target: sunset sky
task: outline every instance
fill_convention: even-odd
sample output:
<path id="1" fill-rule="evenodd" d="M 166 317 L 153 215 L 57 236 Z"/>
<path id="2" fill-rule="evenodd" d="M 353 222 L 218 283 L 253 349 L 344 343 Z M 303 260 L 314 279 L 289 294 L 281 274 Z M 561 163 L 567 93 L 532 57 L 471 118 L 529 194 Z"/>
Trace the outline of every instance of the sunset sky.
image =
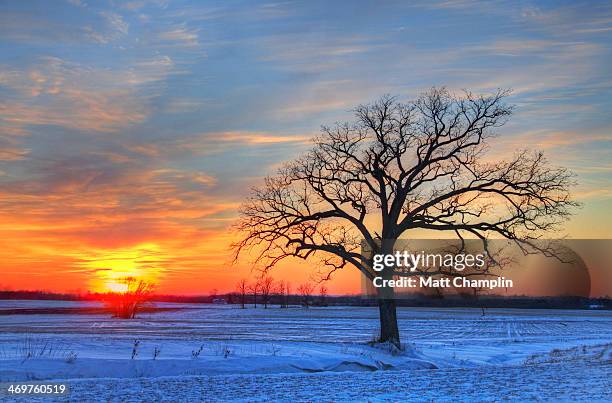
<path id="1" fill-rule="evenodd" d="M 193 294 L 233 290 L 238 279 L 249 274 L 247 261 L 231 267 L 229 245 L 234 236 L 228 231 L 247 192 L 282 163 L 302 153 L 321 125 L 351 119 L 350 108 L 389 93 L 407 101 L 433 85 L 483 92 L 512 87 L 516 111 L 490 152 L 501 157 L 523 146 L 543 150 L 553 164 L 571 168 L 579 175 L 574 197 L 584 205 L 565 228 L 571 238 L 612 238 L 612 4 L 604 2 L 480 2 L 465 0 L 398 2 L 320 1 L 243 2 L 229 1 L 16 1 L 0 1 L 0 289 L 41 289 L 61 291 L 112 290 L 113 279 L 126 275 L 146 276 L 157 282 L 160 293 Z M 273 275 L 299 284 L 314 273 L 314 269 L 300 261 L 281 266 Z M 341 275 L 327 286 L 331 293 L 356 292 L 359 283 L 356 272 Z"/>

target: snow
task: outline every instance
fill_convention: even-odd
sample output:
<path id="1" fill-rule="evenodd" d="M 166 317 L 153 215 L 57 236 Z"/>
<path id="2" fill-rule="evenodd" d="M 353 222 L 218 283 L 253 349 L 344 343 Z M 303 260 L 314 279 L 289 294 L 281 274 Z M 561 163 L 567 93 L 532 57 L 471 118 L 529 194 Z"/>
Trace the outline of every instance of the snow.
<path id="1" fill-rule="evenodd" d="M 0 315 L 0 381 L 66 380 L 79 400 L 116 399 L 132 394 L 135 400 L 163 400 L 179 394 L 184 401 L 207 395 L 212 400 L 399 400 L 408 398 L 429 400 L 471 395 L 478 400 L 491 398 L 526 399 L 612 399 L 610 380 L 612 373 L 612 315 L 605 311 L 488 309 L 484 318 L 479 309 L 400 308 L 398 314 L 401 334 L 406 347 L 403 353 L 369 345 L 377 330 L 377 309 L 364 307 L 291 308 L 245 309 L 230 305 L 158 304 L 165 307 L 179 307 L 185 309 L 140 315 L 136 320 L 113 319 L 105 315 Z M 45 301 L 0 301 L 0 309 L 19 307 L 49 307 Z M 79 306 L 77 302 L 54 302 L 54 307 Z M 139 343 L 133 358 L 135 339 Z"/>
<path id="2" fill-rule="evenodd" d="M 71 384 L 72 394 L 80 397 L 79 401 L 169 401 L 175 399 L 182 401 L 215 401 L 258 402 L 283 401 L 299 402 L 326 401 L 368 402 L 427 401 L 520 401 L 533 400 L 556 401 L 610 401 L 612 397 L 609 365 L 603 372 L 600 364 L 566 364 L 559 364 L 499 367 L 494 372 L 486 367 L 408 371 L 296 374 L 201 376 L 124 379 L 75 380 Z"/>

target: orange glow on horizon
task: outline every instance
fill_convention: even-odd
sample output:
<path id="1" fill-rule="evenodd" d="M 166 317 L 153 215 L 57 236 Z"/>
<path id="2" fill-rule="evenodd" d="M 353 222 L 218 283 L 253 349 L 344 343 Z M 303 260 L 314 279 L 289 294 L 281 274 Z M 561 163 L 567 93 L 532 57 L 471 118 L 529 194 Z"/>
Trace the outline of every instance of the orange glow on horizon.
<path id="1" fill-rule="evenodd" d="M 25 290 L 83 294 L 89 292 L 125 292 L 124 278 L 131 277 L 153 284 L 155 293 L 177 295 L 205 295 L 214 290 L 220 293 L 234 292 L 238 282 L 245 277 L 251 283 L 260 274 L 252 268 L 248 255 L 234 265 L 229 247 L 235 236 L 227 228 L 227 223 L 218 229 L 205 231 L 193 229 L 190 225 L 178 226 L 169 222 L 155 231 L 143 230 L 136 237 L 129 232 L 130 228 L 121 227 L 107 234 L 89 228 L 79 220 L 56 224 L 52 232 L 43 222 L 34 222 L 26 228 L 6 224 L 5 228 L 0 227 L 0 258 L 3 262 L 0 290 Z M 300 284 L 313 281 L 317 274 L 316 262 L 294 259 L 285 261 L 269 273 L 276 280 L 289 282 L 294 292 Z M 332 278 L 326 285 L 330 294 L 354 294 L 360 292 L 360 281 L 357 269 L 348 267 Z"/>
<path id="2" fill-rule="evenodd" d="M 80 256 L 80 266 L 92 273 L 89 290 L 95 292 L 127 292 L 127 286 L 123 280 L 129 277 L 148 282 L 153 284 L 157 283 L 164 269 L 163 265 L 165 254 L 156 243 L 143 243 L 130 248 L 122 248 L 111 250 L 100 250 L 88 255 Z"/>
<path id="3" fill-rule="evenodd" d="M 37 290 L 66 293 L 115 292 L 123 290 L 122 279 L 131 277 L 154 284 L 156 294 L 189 295 L 205 295 L 215 290 L 220 293 L 233 292 L 241 278 L 252 282 L 259 273 L 251 268 L 249 255 L 233 265 L 230 246 L 237 235 L 228 228 L 237 218 L 236 207 L 243 196 L 211 198 L 204 193 L 178 189 L 174 178 L 166 181 L 154 176 L 152 182 L 135 180 L 136 185 L 126 184 L 86 194 L 63 192 L 34 197 L 3 195 L 9 200 L 15 199 L 14 207 L 0 212 L 0 257 L 1 265 L 0 290 Z M 317 260 L 288 259 L 269 273 L 274 279 L 290 282 L 294 292 L 300 284 L 312 281 L 317 275 Z M 584 211 L 567 225 L 572 237 L 609 237 L 609 229 L 602 220 L 605 203 Z M 326 285 L 331 295 L 358 294 L 361 289 L 359 272 L 352 266 L 336 273 Z M 150 202 L 119 208 L 120 201 L 141 198 Z"/>

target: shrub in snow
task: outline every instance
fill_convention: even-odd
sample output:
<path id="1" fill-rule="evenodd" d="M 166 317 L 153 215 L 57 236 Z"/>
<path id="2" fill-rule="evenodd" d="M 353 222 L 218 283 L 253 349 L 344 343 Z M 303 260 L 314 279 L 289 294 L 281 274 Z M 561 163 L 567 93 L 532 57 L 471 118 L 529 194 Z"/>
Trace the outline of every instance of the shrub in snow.
<path id="1" fill-rule="evenodd" d="M 69 364 L 73 364 L 76 360 L 78 356 L 77 352 L 71 351 L 65 356 L 65 362 Z"/>
<path id="2" fill-rule="evenodd" d="M 153 354 L 153 360 L 157 360 L 156 359 L 159 355 L 161 351 L 159 347 L 156 346 L 154 349 Z"/>
<path id="3" fill-rule="evenodd" d="M 138 348 L 140 344 L 140 340 L 136 339 L 135 338 L 133 345 L 132 353 L 131 355 L 131 359 L 135 359 L 138 354 Z"/>
<path id="4" fill-rule="evenodd" d="M 204 345 L 202 345 L 196 350 L 192 350 L 192 359 L 197 359 L 203 350 Z"/>

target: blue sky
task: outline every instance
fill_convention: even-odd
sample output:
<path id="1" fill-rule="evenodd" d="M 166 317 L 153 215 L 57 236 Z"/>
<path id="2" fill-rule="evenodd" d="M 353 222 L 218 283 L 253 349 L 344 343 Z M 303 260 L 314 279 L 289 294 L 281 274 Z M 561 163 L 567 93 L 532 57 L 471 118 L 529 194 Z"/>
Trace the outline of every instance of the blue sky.
<path id="1" fill-rule="evenodd" d="M 611 72 L 612 4 L 604 2 L 469 1 L 465 0 L 398 2 L 331 1 L 242 2 L 238 1 L 69 1 L 4 1 L 0 5 L 0 194 L 0 215 L 7 224 L 2 227 L 5 249 L 39 258 L 26 262 L 44 272 L 44 253 L 67 243 L 85 243 L 83 254 L 104 253 L 113 248 L 128 248 L 173 234 L 173 251 L 195 239 L 215 238 L 214 245 L 223 245 L 226 228 L 236 215 L 237 205 L 263 176 L 307 148 L 309 138 L 317 134 L 320 125 L 350 119 L 352 107 L 389 93 L 407 101 L 432 86 L 446 86 L 453 91 L 489 92 L 499 88 L 512 88 L 515 113 L 491 153 L 501 156 L 522 147 L 543 149 L 554 164 L 570 167 L 580 176 L 575 196 L 586 205 L 568 227 L 574 237 L 609 237 L 612 159 Z M 192 255 L 168 256 L 169 261 L 195 261 L 205 253 L 221 266 L 223 253 L 203 247 Z M 6 257 L 16 273 L 25 261 Z M 185 263 L 185 272 L 196 269 Z"/>

